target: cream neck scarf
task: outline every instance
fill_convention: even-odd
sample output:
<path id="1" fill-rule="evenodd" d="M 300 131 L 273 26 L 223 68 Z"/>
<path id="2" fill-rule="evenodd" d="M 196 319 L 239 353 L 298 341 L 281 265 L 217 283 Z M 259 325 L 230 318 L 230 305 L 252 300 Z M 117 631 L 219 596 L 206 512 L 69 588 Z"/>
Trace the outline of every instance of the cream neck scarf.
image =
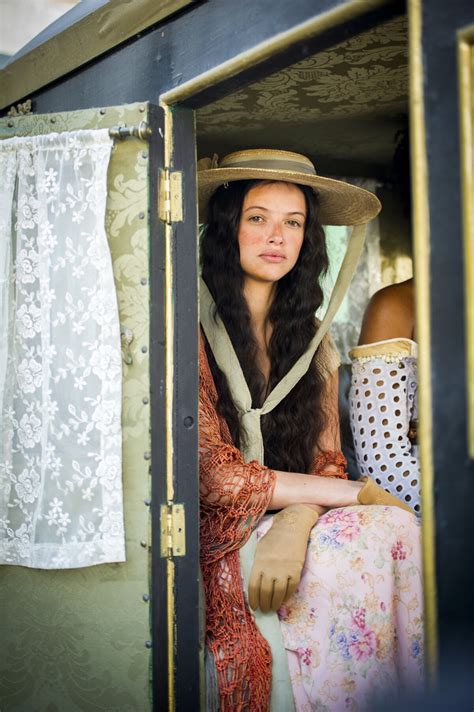
<path id="1" fill-rule="evenodd" d="M 326 313 L 306 352 L 301 356 L 286 375 L 274 388 L 260 408 L 252 408 L 252 398 L 238 359 L 224 324 L 216 311 L 214 301 L 205 282 L 201 279 L 200 288 L 200 321 L 205 334 L 218 366 L 225 375 L 246 436 L 243 451 L 245 461 L 256 460 L 263 465 L 264 459 L 264 449 L 261 428 L 261 417 L 274 409 L 286 396 L 308 370 L 316 351 L 327 331 L 343 299 L 361 252 L 365 237 L 365 225 L 354 227 L 344 260 L 341 266 Z"/>

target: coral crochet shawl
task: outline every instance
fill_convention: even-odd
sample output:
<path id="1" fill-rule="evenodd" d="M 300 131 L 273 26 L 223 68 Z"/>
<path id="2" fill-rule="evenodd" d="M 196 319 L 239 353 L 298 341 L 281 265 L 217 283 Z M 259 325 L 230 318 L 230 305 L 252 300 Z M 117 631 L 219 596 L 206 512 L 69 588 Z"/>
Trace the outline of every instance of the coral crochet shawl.
<path id="1" fill-rule="evenodd" d="M 241 578 L 239 552 L 266 511 L 271 500 L 275 482 L 275 471 L 254 461 L 245 464 L 240 450 L 233 445 L 226 421 L 218 415 L 216 407 L 218 398 L 202 338 L 200 348 L 200 378 L 199 399 L 200 501 L 201 563 L 206 603 L 206 643 L 213 657 L 217 673 L 220 697 L 220 710 L 226 711 L 268 712 L 271 684 L 271 651 L 267 642 L 260 634 L 245 602 Z M 345 460 L 338 448 L 333 450 L 319 453 L 315 457 L 311 473 L 345 478 Z M 324 471 L 328 464 L 332 465 L 331 471 Z"/>

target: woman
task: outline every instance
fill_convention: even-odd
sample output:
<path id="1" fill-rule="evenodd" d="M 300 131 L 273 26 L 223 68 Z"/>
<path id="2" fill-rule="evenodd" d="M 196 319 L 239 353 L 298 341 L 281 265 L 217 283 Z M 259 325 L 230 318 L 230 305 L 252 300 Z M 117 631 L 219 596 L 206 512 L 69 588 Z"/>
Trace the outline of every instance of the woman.
<path id="1" fill-rule="evenodd" d="M 364 223 L 379 211 L 378 199 L 365 191 L 317 175 L 310 161 L 297 153 L 253 150 L 229 155 L 216 167 L 208 167 L 198 174 L 201 221 L 205 223 L 202 240 L 200 387 L 200 461 L 202 570 L 206 597 L 207 647 L 216 669 L 221 710 L 354 709 L 367 706 L 372 694 L 390 694 L 421 679 L 421 584 L 418 529 L 413 515 L 393 506 L 365 507 L 369 503 L 401 504 L 372 483 L 348 481 L 340 448 L 337 402 L 337 357 L 327 335 L 317 347 L 318 325 L 314 315 L 323 300 L 319 281 L 328 264 L 322 224 Z M 284 687 L 291 682 L 290 697 Z"/>
<path id="2" fill-rule="evenodd" d="M 358 346 L 349 353 L 353 361 L 350 397 L 351 424 L 357 461 L 361 474 L 373 476 L 379 485 L 413 507 L 416 513 L 420 513 L 419 461 L 417 442 L 417 345 L 415 339 L 414 283 L 412 278 L 402 283 L 389 286 L 376 293 L 370 301 L 365 313 Z"/>

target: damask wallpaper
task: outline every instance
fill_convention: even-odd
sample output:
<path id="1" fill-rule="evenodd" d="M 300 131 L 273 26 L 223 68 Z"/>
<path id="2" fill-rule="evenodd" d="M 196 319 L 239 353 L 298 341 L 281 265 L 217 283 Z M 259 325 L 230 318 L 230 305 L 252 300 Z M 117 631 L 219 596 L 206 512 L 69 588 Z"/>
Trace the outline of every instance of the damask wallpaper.
<path id="1" fill-rule="evenodd" d="M 325 51 L 320 52 L 197 111 L 198 154 L 199 158 L 217 153 L 222 156 L 233 150 L 255 147 L 284 148 L 307 154 L 314 162 L 318 172 L 345 175 L 362 175 L 377 177 L 392 158 L 395 134 L 401 123 L 400 116 L 407 112 L 408 76 L 407 18 L 403 16 L 391 20 Z"/>
<path id="2" fill-rule="evenodd" d="M 147 712 L 151 709 L 149 679 L 150 650 L 144 645 L 149 638 L 149 605 L 142 597 L 149 591 L 149 508 L 144 503 L 150 493 L 149 460 L 143 457 L 150 449 L 149 435 L 148 314 L 148 147 L 146 142 L 134 139 L 115 142 L 109 170 L 106 225 L 113 262 L 122 328 L 126 327 L 132 340 L 125 350 L 123 362 L 123 402 L 122 406 L 124 506 L 127 562 L 122 564 L 112 564 L 72 570 L 44 571 L 12 566 L 0 566 L 0 709 L 4 712 L 77 712 L 82 711 Z M 147 117 L 147 106 L 132 105 L 99 111 L 89 110 L 49 116 L 30 116 L 0 120 L 0 131 L 10 124 L 17 135 L 45 133 L 83 128 L 102 128 L 125 124 L 136 124 Z"/>

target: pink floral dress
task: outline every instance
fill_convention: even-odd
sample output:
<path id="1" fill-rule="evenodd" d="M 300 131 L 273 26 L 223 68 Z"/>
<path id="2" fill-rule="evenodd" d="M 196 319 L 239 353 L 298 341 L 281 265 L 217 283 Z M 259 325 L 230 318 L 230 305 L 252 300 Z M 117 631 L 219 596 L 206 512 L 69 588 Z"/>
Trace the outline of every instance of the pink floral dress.
<path id="1" fill-rule="evenodd" d="M 398 508 L 383 506 L 355 506 L 331 510 L 319 519 L 311 534 L 301 582 L 297 591 L 279 611 L 297 712 L 317 712 L 362 711 L 374 703 L 383 709 L 383 701 L 421 687 L 423 674 L 423 634 L 421 573 L 420 528 L 416 517 Z M 265 517 L 257 530 L 261 537 L 269 528 L 271 517 Z"/>

